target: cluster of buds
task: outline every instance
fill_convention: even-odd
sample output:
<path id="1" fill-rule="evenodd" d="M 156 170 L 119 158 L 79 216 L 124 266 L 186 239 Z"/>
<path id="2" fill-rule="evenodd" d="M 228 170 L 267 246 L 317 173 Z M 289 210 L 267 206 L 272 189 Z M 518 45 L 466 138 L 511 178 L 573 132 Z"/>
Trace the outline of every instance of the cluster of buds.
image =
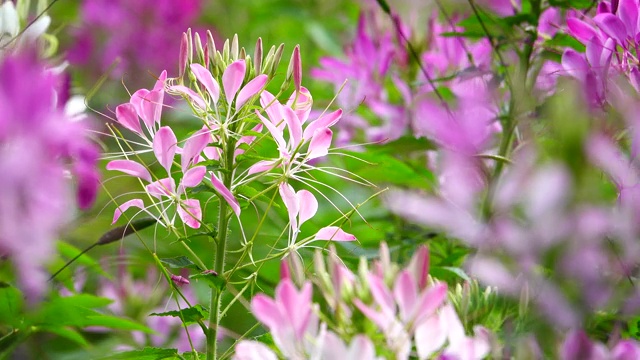
<path id="1" fill-rule="evenodd" d="M 458 359 L 482 359 L 490 352 L 489 331 L 479 326 L 474 327 L 475 336 L 467 336 L 455 308 L 447 299 L 447 285 L 429 278 L 429 255 L 426 247 L 420 247 L 406 267 L 391 262 L 387 246 L 383 243 L 381 247 L 381 258 L 370 267 L 365 259 L 361 259 L 357 275 L 348 269 L 332 249 L 326 259 L 318 252 L 315 258 L 315 274 L 307 277 L 297 257 L 292 256 L 283 264 L 281 274 L 282 280 L 273 299 L 262 294 L 256 295 L 252 301 L 252 312 L 271 332 L 279 352 L 287 358 L 305 358 L 332 359 L 335 354 L 332 349 L 342 349 L 341 357 L 351 359 L 370 359 L 387 358 L 408 359 L 411 355 L 423 360 L 439 356 Z M 238 344 L 236 351 L 236 359 L 277 358 L 275 352 L 263 344 L 253 341 L 245 341 Z M 327 306 L 312 302 L 312 284 L 316 285 L 322 294 Z M 297 291 L 295 283 L 302 289 Z"/>

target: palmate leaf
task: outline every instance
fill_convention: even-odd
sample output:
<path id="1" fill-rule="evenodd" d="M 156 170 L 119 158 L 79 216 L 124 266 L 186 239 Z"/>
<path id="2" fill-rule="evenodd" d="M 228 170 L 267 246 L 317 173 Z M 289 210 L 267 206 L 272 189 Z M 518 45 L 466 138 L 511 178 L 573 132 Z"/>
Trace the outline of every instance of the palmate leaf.
<path id="1" fill-rule="evenodd" d="M 147 347 L 141 350 L 129 351 L 112 355 L 105 357 L 99 359 L 102 360 L 127 360 L 131 359 L 140 360 L 163 360 L 182 359 L 178 354 L 177 349 L 171 349 L 157 348 Z"/>
<path id="2" fill-rule="evenodd" d="M 210 312 L 206 308 L 201 305 L 195 305 L 195 306 L 178 310 L 171 311 L 159 313 L 152 313 L 148 316 L 168 316 L 180 318 L 186 325 L 192 324 L 204 319 L 208 318 Z"/>

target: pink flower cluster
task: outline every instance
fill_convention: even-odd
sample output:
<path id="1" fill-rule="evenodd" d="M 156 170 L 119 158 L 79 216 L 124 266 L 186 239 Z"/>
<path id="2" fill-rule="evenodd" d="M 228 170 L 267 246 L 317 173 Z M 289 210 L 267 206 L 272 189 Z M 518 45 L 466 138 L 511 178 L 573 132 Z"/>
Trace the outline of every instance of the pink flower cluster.
<path id="1" fill-rule="evenodd" d="M 74 209 L 72 178 L 75 178 L 76 198 L 78 206 L 85 209 L 91 206 L 95 199 L 99 182 L 97 169 L 98 149 L 89 139 L 89 131 L 81 115 L 65 112 L 67 90 L 63 86 L 63 76 L 46 67 L 37 57 L 35 51 L 24 51 L 8 54 L 0 59 L 0 108 L 2 112 L 0 125 L 0 256 L 8 256 L 17 270 L 20 284 L 27 298 L 35 300 L 45 292 L 48 275 L 43 268 L 54 252 L 54 245 L 63 226 L 71 220 L 70 215 Z"/>
<path id="2" fill-rule="evenodd" d="M 490 350 L 488 331 L 478 326 L 473 337 L 467 336 L 455 310 L 446 300 L 447 286 L 442 283 L 432 283 L 428 282 L 429 256 L 426 247 L 419 248 L 408 267 L 399 271 L 388 259 L 388 251 L 384 245 L 381 251 L 382 259 L 374 265 L 373 269 L 357 277 L 346 268 L 334 255 L 329 258 L 330 274 L 323 269 L 324 260 L 316 258 L 316 267 L 320 266 L 315 280 L 328 301 L 330 313 L 323 316 L 336 316 L 340 311 L 347 312 L 347 316 L 339 320 L 340 331 L 329 330 L 327 324 L 319 321 L 320 305 L 312 302 L 312 284 L 298 274 L 297 278 L 302 281 L 302 288 L 297 290 L 288 266 L 283 264 L 282 279 L 276 290 L 275 299 L 259 293 L 251 302 L 252 312 L 269 330 L 280 353 L 287 358 L 296 359 L 314 358 L 323 359 L 334 359 L 337 354 L 346 359 L 380 359 L 374 348 L 374 338 L 362 333 L 345 336 L 353 326 L 354 312 L 359 312 L 372 322 L 384 336 L 384 346 L 399 359 L 408 359 L 413 352 L 420 359 L 428 359 L 437 356 L 462 360 L 484 358 Z M 237 345 L 235 359 L 241 360 L 262 359 L 277 359 L 276 353 L 262 343 L 255 341 L 242 341 Z M 394 284 L 391 290 L 388 283 Z"/>

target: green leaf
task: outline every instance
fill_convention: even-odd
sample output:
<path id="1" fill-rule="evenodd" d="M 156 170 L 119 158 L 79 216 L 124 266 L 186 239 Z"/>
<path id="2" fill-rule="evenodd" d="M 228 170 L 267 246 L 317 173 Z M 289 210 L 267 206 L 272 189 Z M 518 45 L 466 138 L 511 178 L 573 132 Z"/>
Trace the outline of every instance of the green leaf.
<path id="1" fill-rule="evenodd" d="M 101 326 L 109 328 L 127 330 L 136 330 L 146 332 L 152 332 L 149 328 L 131 320 L 103 314 L 93 309 L 103 307 L 111 303 L 113 300 L 86 294 L 81 294 L 72 296 L 54 298 L 47 303 L 33 316 L 33 324 L 46 327 L 56 327 L 65 326 L 78 327 Z"/>
<path id="2" fill-rule="evenodd" d="M 58 241 L 57 246 L 58 250 L 61 256 L 68 259 L 72 259 L 80 254 L 81 250 L 70 244 L 62 241 Z M 85 253 L 75 260 L 78 263 L 86 267 L 96 271 L 103 275 L 107 276 L 107 274 L 102 268 L 98 262 L 87 254 Z"/>
<path id="3" fill-rule="evenodd" d="M 581 43 L 575 38 L 565 33 L 558 32 L 552 39 L 548 40 L 544 43 L 545 47 L 550 47 L 562 49 L 569 47 L 575 50 L 583 53 L 586 49 L 585 45 Z"/>
<path id="4" fill-rule="evenodd" d="M 161 258 L 160 261 L 164 264 L 171 268 L 190 268 L 195 270 L 202 271 L 202 269 L 194 263 L 186 256 L 177 256 L 179 257 L 167 258 Z"/>
<path id="5" fill-rule="evenodd" d="M 596 0 L 549 0 L 549 4 L 552 6 L 557 7 L 568 9 L 572 8 L 577 10 L 580 9 L 585 9 L 593 6 Z"/>
<path id="6" fill-rule="evenodd" d="M 17 327 L 22 323 L 22 311 L 24 304 L 23 296 L 17 288 L 13 287 L 4 287 L 0 289 L 0 324 L 4 324 Z"/>
<path id="7" fill-rule="evenodd" d="M 127 319 L 114 316 L 106 315 L 101 314 L 96 312 L 96 315 L 91 316 L 87 316 L 84 326 L 101 326 L 113 329 L 127 330 L 136 331 L 140 331 L 148 333 L 153 333 L 153 330 L 152 330 L 146 326 L 132 320 Z"/>
<path id="8" fill-rule="evenodd" d="M 142 350 L 138 350 L 125 352 L 108 356 L 100 359 L 102 360 L 146 360 L 159 360 L 180 359 L 177 349 L 173 349 L 155 348 L 147 347 Z"/>
<path id="9" fill-rule="evenodd" d="M 345 159 L 345 163 L 347 170 L 351 171 L 374 183 L 381 184 L 390 184 L 425 189 L 432 189 L 436 181 L 435 176 L 429 171 L 423 167 L 418 167 L 414 168 L 405 162 L 399 160 L 389 154 L 366 151 L 364 152 L 345 152 L 355 157 L 365 161 L 365 162 L 349 158 Z"/>
<path id="10" fill-rule="evenodd" d="M 430 267 L 429 274 L 436 278 L 442 279 L 451 278 L 451 275 L 454 275 L 466 281 L 471 281 L 471 279 L 461 268 L 444 266 L 446 267 Z"/>
<path id="11" fill-rule="evenodd" d="M 204 280 L 210 287 L 219 290 L 217 291 L 222 291 L 226 286 L 226 281 L 222 277 L 218 276 L 215 272 L 211 271 L 205 271 L 198 274 L 191 275 L 190 278 L 191 279 L 199 280 L 200 279 Z"/>
<path id="12" fill-rule="evenodd" d="M 152 313 L 148 316 L 167 316 L 176 317 L 180 318 L 183 323 L 187 325 L 194 323 L 196 323 L 201 320 L 208 318 L 209 312 L 206 308 L 201 305 L 195 305 L 195 306 L 183 309 L 171 311 L 160 313 Z"/>
<path id="13" fill-rule="evenodd" d="M 42 326 L 37 330 L 41 332 L 46 332 L 58 335 L 58 336 L 63 337 L 76 343 L 83 346 L 89 346 L 89 344 L 80 333 L 72 329 L 67 327 L 53 326 Z"/>

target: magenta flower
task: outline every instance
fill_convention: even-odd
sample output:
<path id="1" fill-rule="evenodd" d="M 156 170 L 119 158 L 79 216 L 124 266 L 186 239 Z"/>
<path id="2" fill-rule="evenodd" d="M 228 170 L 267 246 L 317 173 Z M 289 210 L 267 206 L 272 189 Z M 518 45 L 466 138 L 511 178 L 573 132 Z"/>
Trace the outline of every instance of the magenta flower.
<path id="1" fill-rule="evenodd" d="M 138 1 L 116 0 L 85 0 L 80 9 L 80 24 L 73 30 L 75 37 L 67 57 L 73 65 L 86 67 L 93 69 L 90 73 L 105 74 L 118 58 L 119 62 L 109 76 L 119 80 L 124 76 L 126 80 L 130 80 L 139 85 L 149 77 L 149 73 L 158 74 L 164 69 L 175 69 L 176 65 L 175 55 L 180 49 L 180 38 L 178 34 L 195 25 L 203 9 L 202 0 L 186 0 L 182 1 L 166 0 L 144 0 Z"/>
<path id="2" fill-rule="evenodd" d="M 57 85 L 64 82 L 38 60 L 34 50 L 9 54 L 0 60 L 0 76 L 3 80 L 0 86 L 0 108 L 3 114 L 0 120 L 0 220 L 0 255 L 9 257 L 16 269 L 19 283 L 28 299 L 35 300 L 44 292 L 48 275 L 42 268 L 54 252 L 54 244 L 62 227 L 70 220 L 69 216 L 73 211 L 74 197 L 68 173 L 76 178 L 76 201 L 82 209 L 91 206 L 97 193 L 98 175 L 95 165 L 98 158 L 98 149 L 88 138 L 88 129 L 83 121 L 77 121 L 63 110 L 67 99 Z"/>

